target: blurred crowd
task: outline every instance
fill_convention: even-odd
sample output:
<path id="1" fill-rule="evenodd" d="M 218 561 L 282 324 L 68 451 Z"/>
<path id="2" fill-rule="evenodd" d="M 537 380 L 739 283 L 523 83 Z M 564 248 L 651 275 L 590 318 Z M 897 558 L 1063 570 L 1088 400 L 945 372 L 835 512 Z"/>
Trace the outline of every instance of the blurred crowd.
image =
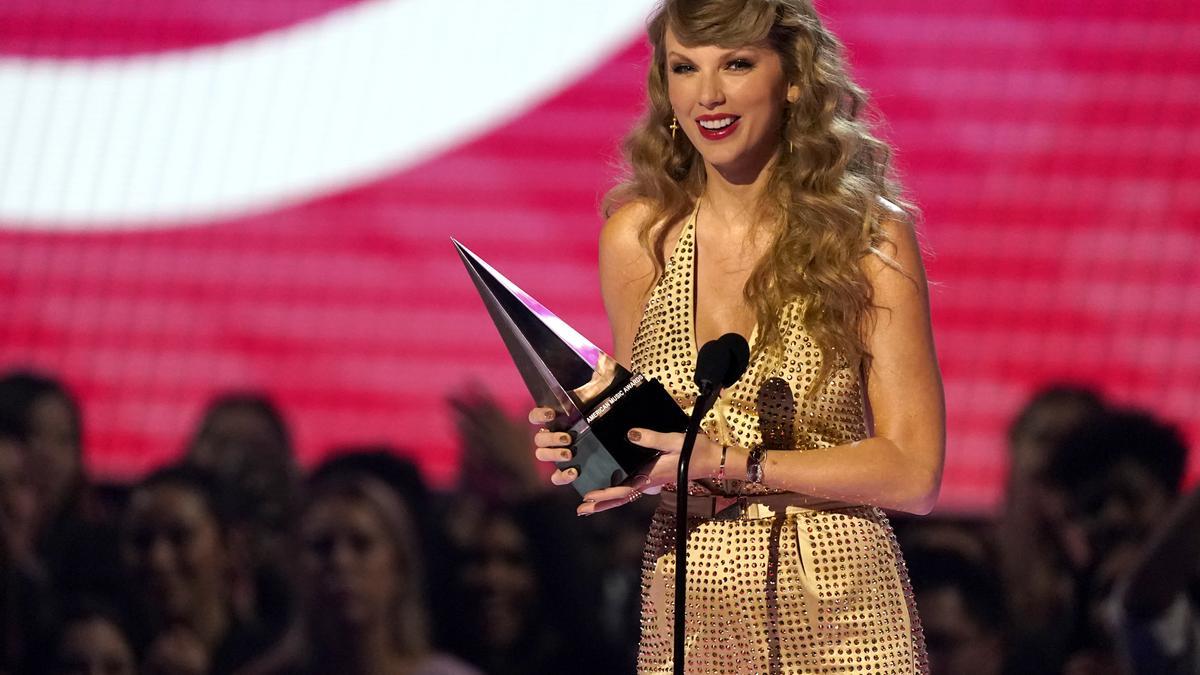
<path id="1" fill-rule="evenodd" d="M 175 464 L 158 469 L 132 485 L 100 484 L 84 471 L 80 404 L 60 382 L 41 373 L 11 372 L 0 381 L 0 674 L 376 673 L 434 675 L 624 674 L 634 672 L 639 624 L 641 549 L 654 501 L 647 499 L 593 518 L 576 519 L 574 491 L 551 488 L 531 457 L 531 426 L 511 417 L 479 390 L 449 400 L 464 450 L 459 482 L 452 491 L 432 491 L 402 447 L 331 448 L 323 463 L 304 473 L 297 465 L 285 416 L 266 395 L 230 393 L 211 402 Z M 1180 492 L 1188 450 L 1176 429 L 1148 413 L 1112 405 L 1087 389 L 1061 386 L 1039 391 L 1012 422 L 1008 439 L 1010 468 L 1003 511 L 994 519 L 894 518 L 908 565 L 934 675 L 1032 673 L 1200 673 L 1200 492 Z"/>

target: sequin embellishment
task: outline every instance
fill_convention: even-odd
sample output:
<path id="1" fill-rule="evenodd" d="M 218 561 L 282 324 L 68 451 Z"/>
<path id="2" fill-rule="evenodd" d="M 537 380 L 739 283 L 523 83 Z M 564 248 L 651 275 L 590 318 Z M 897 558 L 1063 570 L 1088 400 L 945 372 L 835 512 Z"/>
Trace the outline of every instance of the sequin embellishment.
<path id="1" fill-rule="evenodd" d="M 928 673 L 924 642 L 905 566 L 888 519 L 877 507 L 861 506 L 824 511 L 792 507 L 769 518 L 711 519 L 689 518 L 686 672 L 749 674 L 833 673 L 893 674 Z M 860 376 L 849 368 L 840 368 L 817 396 L 804 397 L 820 367 L 821 354 L 798 320 L 800 305 L 795 302 L 782 311 L 783 358 L 771 359 L 757 355 L 740 381 L 724 393 L 704 421 L 704 430 L 721 442 L 747 447 L 760 442 L 771 448 L 825 448 L 852 442 L 868 435 Z M 695 251 L 695 212 L 681 230 L 675 249 L 650 297 L 633 343 L 632 368 L 659 380 L 684 408 L 690 408 L 698 392 L 691 380 L 695 353 L 693 331 Z M 661 507 L 654 517 L 644 553 L 642 579 L 642 633 L 637 670 L 641 674 L 672 673 L 675 514 Z M 723 486 L 689 483 L 691 495 L 752 488 L 730 480 Z M 779 492 L 760 488 L 746 492 Z"/>

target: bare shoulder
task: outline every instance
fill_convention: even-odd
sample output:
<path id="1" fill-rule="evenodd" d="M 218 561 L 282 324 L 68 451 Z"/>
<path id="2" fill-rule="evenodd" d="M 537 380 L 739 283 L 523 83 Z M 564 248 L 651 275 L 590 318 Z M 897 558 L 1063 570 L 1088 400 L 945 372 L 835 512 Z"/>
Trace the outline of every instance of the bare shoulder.
<path id="1" fill-rule="evenodd" d="M 600 238 L 601 253 L 630 254 L 640 248 L 639 235 L 642 229 L 654 215 L 655 209 L 648 200 L 638 199 L 626 203 L 609 216 L 602 228 Z"/>
<path id="2" fill-rule="evenodd" d="M 885 283 L 895 283 L 903 279 L 910 284 L 914 283 L 923 288 L 926 284 L 920 244 L 912 218 L 895 204 L 880 197 L 880 225 L 886 238 L 874 253 L 865 256 L 864 267 L 868 277 L 874 284 Z"/>
<path id="3" fill-rule="evenodd" d="M 623 205 L 606 220 L 600 234 L 599 251 L 602 282 L 621 282 L 620 286 L 631 285 L 637 287 L 646 286 L 653 275 L 653 263 L 641 243 L 640 234 L 656 213 L 653 204 L 646 200 L 636 200 Z M 605 283 L 611 290 L 615 284 Z M 638 289 L 622 289 L 622 293 Z"/>
<path id="4" fill-rule="evenodd" d="M 615 356 L 619 362 L 628 365 L 631 354 L 632 341 L 654 278 L 654 263 L 641 244 L 640 233 L 657 212 L 652 203 L 645 200 L 637 200 L 626 204 L 610 215 L 601 230 L 599 248 L 599 267 L 602 296 L 614 337 Z"/>

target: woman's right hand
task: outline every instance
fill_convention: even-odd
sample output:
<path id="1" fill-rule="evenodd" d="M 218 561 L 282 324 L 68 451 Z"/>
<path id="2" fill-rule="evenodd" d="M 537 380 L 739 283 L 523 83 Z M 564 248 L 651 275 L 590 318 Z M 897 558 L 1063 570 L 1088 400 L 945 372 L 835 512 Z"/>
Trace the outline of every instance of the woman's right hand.
<path id="1" fill-rule="evenodd" d="M 543 426 L 535 435 L 534 439 L 536 447 L 535 456 L 537 460 L 545 462 L 559 462 L 568 461 L 574 457 L 574 451 L 572 447 L 573 437 L 568 431 L 551 431 L 544 426 L 554 421 L 556 414 L 552 408 L 535 408 L 529 412 L 528 418 L 531 424 Z M 578 469 L 573 466 L 565 470 L 556 469 L 550 479 L 554 485 L 568 485 L 578 477 Z"/>

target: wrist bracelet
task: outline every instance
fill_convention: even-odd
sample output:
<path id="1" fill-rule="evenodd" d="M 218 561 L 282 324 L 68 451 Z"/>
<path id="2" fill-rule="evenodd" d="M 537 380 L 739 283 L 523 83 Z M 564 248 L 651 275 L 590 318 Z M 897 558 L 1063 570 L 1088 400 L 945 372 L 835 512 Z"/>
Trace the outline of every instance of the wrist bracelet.
<path id="1" fill-rule="evenodd" d="M 760 444 L 754 446 L 750 451 L 747 457 L 746 472 L 746 479 L 748 483 L 761 484 L 764 482 L 764 473 L 763 464 L 765 459 L 766 451 Z"/>
<path id="2" fill-rule="evenodd" d="M 718 482 L 724 482 L 726 479 L 726 462 L 728 449 L 729 445 L 723 445 L 721 449 L 721 455 L 719 467 L 714 479 Z"/>

